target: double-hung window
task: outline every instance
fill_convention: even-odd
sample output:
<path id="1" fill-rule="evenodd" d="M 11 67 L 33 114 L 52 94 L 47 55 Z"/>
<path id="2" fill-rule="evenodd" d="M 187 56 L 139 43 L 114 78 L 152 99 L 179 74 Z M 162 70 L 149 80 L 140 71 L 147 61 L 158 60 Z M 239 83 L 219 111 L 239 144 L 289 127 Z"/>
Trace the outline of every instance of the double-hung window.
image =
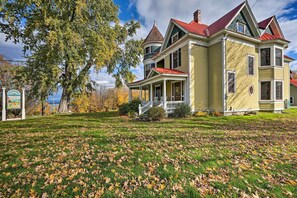
<path id="1" fill-rule="evenodd" d="M 283 55 L 282 54 L 282 50 L 278 48 L 275 48 L 275 62 L 276 66 L 282 66 L 283 64 L 283 57 L 282 59 Z"/>
<path id="2" fill-rule="evenodd" d="M 171 39 L 171 43 L 175 43 L 178 39 L 179 37 L 178 36 L 178 32 L 172 36 Z"/>
<path id="3" fill-rule="evenodd" d="M 277 100 L 282 100 L 283 98 L 283 82 L 277 81 L 276 82 L 275 87 L 276 85 L 275 90 L 276 101 Z"/>
<path id="4" fill-rule="evenodd" d="M 264 81 L 266 82 L 261 82 L 261 100 L 271 100 L 271 82 L 269 81 Z"/>
<path id="5" fill-rule="evenodd" d="M 181 48 L 171 54 L 170 55 L 170 65 L 172 69 L 175 68 L 180 67 L 181 65 Z"/>
<path id="6" fill-rule="evenodd" d="M 235 72 L 228 72 L 228 93 L 235 93 Z"/>
<path id="7" fill-rule="evenodd" d="M 254 57 L 252 56 L 248 56 L 248 74 L 250 75 L 254 75 Z"/>
<path id="8" fill-rule="evenodd" d="M 270 53 L 271 55 L 270 50 L 272 49 L 268 48 L 264 48 L 262 49 L 261 50 L 261 66 L 269 66 L 271 65 L 271 61 L 270 56 L 271 58 Z"/>

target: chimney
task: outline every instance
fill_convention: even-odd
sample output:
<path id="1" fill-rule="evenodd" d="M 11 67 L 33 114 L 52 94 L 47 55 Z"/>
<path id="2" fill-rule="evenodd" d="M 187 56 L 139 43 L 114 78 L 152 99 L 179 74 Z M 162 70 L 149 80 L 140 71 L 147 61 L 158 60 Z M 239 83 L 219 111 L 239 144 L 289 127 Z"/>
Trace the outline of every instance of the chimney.
<path id="1" fill-rule="evenodd" d="M 201 23 L 201 10 L 196 10 L 193 15 L 194 17 L 194 21 L 198 23 Z"/>

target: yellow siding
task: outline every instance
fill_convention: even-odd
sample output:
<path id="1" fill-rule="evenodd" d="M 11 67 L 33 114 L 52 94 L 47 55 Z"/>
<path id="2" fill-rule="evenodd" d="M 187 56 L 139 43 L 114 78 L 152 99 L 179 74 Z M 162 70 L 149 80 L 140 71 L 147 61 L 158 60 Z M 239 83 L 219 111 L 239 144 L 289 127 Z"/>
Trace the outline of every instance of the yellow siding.
<path id="1" fill-rule="evenodd" d="M 284 69 L 283 68 L 279 69 L 280 68 L 275 68 L 274 71 L 274 76 L 275 80 L 283 80 L 284 78 Z"/>
<path id="2" fill-rule="evenodd" d="M 219 111 L 223 111 L 222 106 L 222 59 L 221 42 L 219 42 L 209 47 L 208 51 L 209 55 L 208 57 L 209 67 L 208 77 L 209 91 L 208 89 L 209 95 L 209 109 L 212 110 Z"/>
<path id="3" fill-rule="evenodd" d="M 293 97 L 294 97 L 294 103 L 291 104 L 291 106 L 297 106 L 297 88 L 296 87 L 291 85 L 290 88 L 290 96 Z"/>
<path id="4" fill-rule="evenodd" d="M 275 104 L 271 103 L 267 102 L 269 103 L 260 103 L 259 105 L 261 110 L 266 111 L 273 111 L 274 109 L 274 105 Z"/>
<path id="5" fill-rule="evenodd" d="M 191 80 L 195 88 L 192 90 L 192 94 L 194 98 L 193 103 L 195 112 L 196 111 L 202 110 L 203 111 L 208 109 L 208 57 L 208 50 L 206 47 L 198 46 L 192 46 L 191 49 L 191 71 L 194 75 L 194 76 Z"/>
<path id="6" fill-rule="evenodd" d="M 226 109 L 234 111 L 251 110 L 259 110 L 259 101 L 258 103 L 259 98 L 258 79 L 258 50 L 254 47 L 227 40 L 226 45 L 226 92 L 228 92 L 228 87 L 227 83 L 228 77 L 228 71 L 235 71 L 235 93 L 228 93 L 227 96 L 228 96 L 227 100 Z M 248 75 L 248 55 L 254 56 L 254 75 Z M 249 91 L 250 86 L 253 86 L 254 90 L 254 94 L 250 94 Z"/>
<path id="7" fill-rule="evenodd" d="M 284 109 L 284 103 L 282 102 L 278 103 L 276 103 L 274 104 L 274 108 L 277 110 L 279 110 L 282 109 L 280 110 Z"/>
<path id="8" fill-rule="evenodd" d="M 290 68 L 288 63 L 285 63 L 284 66 L 284 100 L 288 99 L 286 100 L 290 101 Z"/>
<path id="9" fill-rule="evenodd" d="M 184 46 L 181 49 L 181 58 L 182 58 L 181 62 L 181 66 L 174 69 L 176 69 L 187 73 L 188 71 L 188 44 Z M 165 68 L 171 69 L 170 68 L 170 55 L 168 52 L 168 54 L 165 58 Z"/>
<path id="10" fill-rule="evenodd" d="M 263 67 L 259 69 L 259 76 L 260 80 L 272 80 L 274 77 L 274 73 L 273 68 L 263 68 Z"/>
<path id="11" fill-rule="evenodd" d="M 170 57 L 168 54 L 165 58 L 165 68 L 166 68 L 170 69 Z"/>

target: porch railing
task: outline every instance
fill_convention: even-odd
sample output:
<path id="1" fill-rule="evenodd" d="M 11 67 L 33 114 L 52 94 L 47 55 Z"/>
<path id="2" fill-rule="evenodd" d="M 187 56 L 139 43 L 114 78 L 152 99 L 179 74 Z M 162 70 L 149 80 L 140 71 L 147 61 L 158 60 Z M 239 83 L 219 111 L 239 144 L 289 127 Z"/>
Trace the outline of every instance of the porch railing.
<path id="1" fill-rule="evenodd" d="M 185 101 L 167 101 L 166 104 L 166 109 L 167 113 L 171 113 L 175 110 L 173 109 L 176 109 L 177 105 L 180 104 L 185 103 Z"/>
<path id="2" fill-rule="evenodd" d="M 148 112 L 148 110 L 152 105 L 153 104 L 149 101 L 147 102 L 142 102 L 143 105 L 139 104 L 139 108 L 138 106 L 139 111 L 139 115 L 141 115 L 145 113 L 147 110 Z"/>

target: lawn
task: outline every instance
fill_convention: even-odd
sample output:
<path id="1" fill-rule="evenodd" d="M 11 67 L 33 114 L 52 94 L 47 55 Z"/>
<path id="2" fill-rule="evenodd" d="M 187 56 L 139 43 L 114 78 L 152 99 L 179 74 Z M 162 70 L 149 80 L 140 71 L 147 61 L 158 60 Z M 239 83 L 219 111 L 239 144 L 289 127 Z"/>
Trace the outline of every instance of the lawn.
<path id="1" fill-rule="evenodd" d="M 141 122 L 118 116 L 116 112 L 85 114 L 57 115 L 45 117 L 31 118 L 23 121 L 5 122 L 0 122 L 0 197 L 72 197 L 76 196 L 85 197 L 210 197 L 243 197 L 247 196 L 262 197 L 297 197 L 297 108 L 282 114 L 263 113 L 249 116 L 213 117 L 192 117 L 185 119 L 168 119 L 161 122 Z"/>

